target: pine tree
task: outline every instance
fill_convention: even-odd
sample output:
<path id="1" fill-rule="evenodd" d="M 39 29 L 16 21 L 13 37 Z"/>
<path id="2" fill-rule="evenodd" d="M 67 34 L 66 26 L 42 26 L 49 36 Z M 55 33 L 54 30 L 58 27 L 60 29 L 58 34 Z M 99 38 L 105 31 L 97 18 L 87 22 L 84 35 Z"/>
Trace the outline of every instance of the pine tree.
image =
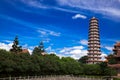
<path id="1" fill-rule="evenodd" d="M 42 41 L 41 41 L 38 47 L 38 48 L 42 54 L 42 52 L 45 52 L 44 47 L 44 45 Z"/>
<path id="2" fill-rule="evenodd" d="M 16 54 L 20 53 L 22 50 L 22 46 L 19 46 L 19 44 L 18 37 L 16 36 L 13 42 L 12 49 L 11 47 L 10 51 Z"/>
<path id="3" fill-rule="evenodd" d="M 38 54 L 43 55 L 41 54 L 45 52 L 44 47 L 44 45 L 42 41 L 41 41 L 39 45 L 37 46 L 39 47 L 35 47 L 32 53 L 34 54 Z"/>

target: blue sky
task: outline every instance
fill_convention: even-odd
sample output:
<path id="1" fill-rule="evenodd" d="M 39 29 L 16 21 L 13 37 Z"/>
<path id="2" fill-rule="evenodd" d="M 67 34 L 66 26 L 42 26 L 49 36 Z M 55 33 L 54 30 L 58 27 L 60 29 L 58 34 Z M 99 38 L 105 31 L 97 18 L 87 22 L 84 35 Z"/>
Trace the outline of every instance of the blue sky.
<path id="1" fill-rule="evenodd" d="M 119 34 L 120 28 L 120 0 L 68 0 L 0 0 L 0 48 L 1 48 L 9 50 L 16 35 L 18 35 L 20 43 L 23 47 L 24 48 L 28 48 L 30 52 L 32 51 L 34 47 L 38 45 L 40 41 L 43 41 L 44 43 L 45 48 L 48 53 L 53 52 L 57 54 L 59 56 L 69 56 L 77 59 L 87 54 L 87 46 L 88 34 L 89 20 L 94 16 L 99 19 L 100 33 L 101 47 L 102 55 L 108 54 L 112 53 L 112 49 L 114 44 L 118 41 L 120 41 L 120 32 Z"/>

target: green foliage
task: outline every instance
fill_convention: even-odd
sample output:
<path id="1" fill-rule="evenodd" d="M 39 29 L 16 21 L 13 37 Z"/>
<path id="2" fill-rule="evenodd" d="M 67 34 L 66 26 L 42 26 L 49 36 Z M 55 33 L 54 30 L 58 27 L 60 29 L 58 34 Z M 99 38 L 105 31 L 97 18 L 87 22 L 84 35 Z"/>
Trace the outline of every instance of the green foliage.
<path id="1" fill-rule="evenodd" d="M 53 74 L 58 75 L 56 74 L 61 75 L 84 75 L 82 74 L 87 75 L 113 75 L 113 72 L 115 75 L 115 70 L 112 69 L 106 66 L 108 65 L 106 63 L 96 64 L 92 65 L 94 64 L 89 65 L 91 64 L 84 64 L 80 63 L 74 59 L 70 57 L 64 57 L 60 58 L 54 54 L 49 54 L 42 56 L 37 55 L 21 54 L 12 54 L 11 52 L 4 50 L 0 50 L 0 76 L 10 76 L 8 75 L 15 76 L 21 76 L 19 75 L 23 76 L 28 75 L 26 76 L 31 75 L 31 76 L 36 75 L 55 75 Z"/>
<path id="2" fill-rule="evenodd" d="M 42 41 L 41 41 L 38 47 L 39 50 L 40 48 L 40 52 L 45 52 L 44 47 L 44 45 Z"/>
<path id="3" fill-rule="evenodd" d="M 114 54 L 112 54 L 108 55 L 109 60 L 108 58 L 108 60 L 109 62 L 107 63 L 112 64 L 116 64 L 117 62 L 113 55 Z"/>
<path id="4" fill-rule="evenodd" d="M 100 75 L 100 70 L 101 72 L 100 66 L 97 64 L 87 64 L 85 65 L 84 66 L 84 74 L 89 75 Z"/>
<path id="5" fill-rule="evenodd" d="M 88 63 L 86 62 L 88 59 L 88 57 L 87 56 L 84 56 L 82 57 L 77 61 L 84 64 Z"/>
<path id="6" fill-rule="evenodd" d="M 22 47 L 20 46 L 19 45 L 18 37 L 16 36 L 13 43 L 12 48 L 13 49 L 10 49 L 11 52 L 17 54 L 21 52 L 22 51 Z"/>
<path id="7" fill-rule="evenodd" d="M 12 73 L 10 72 L 14 71 L 14 66 L 17 64 L 11 59 L 13 58 L 12 54 L 9 54 L 11 53 L 5 50 L 0 49 L 0 73 L 2 73 L 7 74 L 5 75 Z"/>
<path id="8" fill-rule="evenodd" d="M 35 47 L 32 53 L 33 55 L 36 54 L 40 55 L 45 52 L 43 42 L 41 41 L 39 45 L 37 46 L 39 47 Z"/>
<path id="9" fill-rule="evenodd" d="M 60 60 L 58 56 L 51 54 L 49 55 L 43 56 L 43 61 L 41 65 L 42 73 L 44 74 L 48 73 L 46 74 L 56 74 L 59 70 L 59 64 L 60 66 L 59 60 Z"/>
<path id="10" fill-rule="evenodd" d="M 61 61 L 62 69 L 60 70 L 63 70 L 64 74 L 74 74 L 74 75 L 82 73 L 82 69 L 80 65 L 77 61 L 70 57 L 62 57 Z"/>
<path id="11" fill-rule="evenodd" d="M 116 75 L 117 71 L 116 73 L 116 70 L 111 68 L 107 66 L 107 63 L 103 62 L 99 64 L 99 65 L 101 69 L 101 75 L 109 75 L 107 76 L 112 75 Z"/>
<path id="12" fill-rule="evenodd" d="M 101 69 L 101 75 L 105 75 L 107 73 L 106 70 L 108 67 L 107 68 L 107 63 L 103 62 L 99 64 Z"/>

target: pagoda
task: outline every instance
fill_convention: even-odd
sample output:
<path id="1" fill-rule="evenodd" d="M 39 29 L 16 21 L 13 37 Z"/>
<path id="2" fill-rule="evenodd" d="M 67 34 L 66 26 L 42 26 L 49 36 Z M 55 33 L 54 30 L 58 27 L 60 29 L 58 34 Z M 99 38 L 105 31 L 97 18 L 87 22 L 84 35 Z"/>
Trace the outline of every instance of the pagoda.
<path id="1" fill-rule="evenodd" d="M 90 20 L 89 27 L 89 31 L 88 44 L 88 56 L 87 54 L 88 58 L 87 63 L 90 64 L 95 64 L 101 62 L 101 56 L 100 43 L 100 37 L 99 32 L 98 19 L 94 17 L 93 16 Z"/>
<path id="2" fill-rule="evenodd" d="M 117 70 L 117 76 L 120 76 L 120 42 L 118 42 L 114 45 L 112 57 L 110 56 L 107 57 L 108 62 L 108 66 Z M 114 62 L 110 63 L 109 61 L 111 58 L 114 59 Z"/>

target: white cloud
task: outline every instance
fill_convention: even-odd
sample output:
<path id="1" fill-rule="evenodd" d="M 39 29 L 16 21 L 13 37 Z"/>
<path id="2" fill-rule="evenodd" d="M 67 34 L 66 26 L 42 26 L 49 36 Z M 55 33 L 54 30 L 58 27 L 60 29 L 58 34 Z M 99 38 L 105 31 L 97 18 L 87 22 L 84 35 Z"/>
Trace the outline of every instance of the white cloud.
<path id="1" fill-rule="evenodd" d="M 97 13 L 107 16 L 109 18 L 110 16 L 115 17 L 119 17 L 120 19 L 120 13 L 119 15 L 120 11 L 120 7 L 119 9 L 120 5 L 120 0 L 108 0 L 110 1 L 106 0 L 89 0 L 91 1 L 85 0 L 56 0 L 57 3 L 55 3 L 59 5 L 53 6 L 55 5 L 51 5 L 43 4 L 42 1 L 32 0 L 20 0 L 20 1 L 30 7 L 38 8 L 47 9 L 53 9 L 57 10 L 62 11 L 73 13 L 86 13 L 86 14 L 88 13 L 84 12 L 84 10 L 88 10 L 92 12 Z M 81 17 L 84 18 L 86 17 Z M 81 11 L 82 9 L 83 11 Z"/>
<path id="2" fill-rule="evenodd" d="M 112 51 L 113 47 L 109 46 L 105 46 L 104 48 L 108 50 Z"/>
<path id="3" fill-rule="evenodd" d="M 31 55 L 33 50 L 29 49 L 28 49 L 28 50 Z"/>
<path id="4" fill-rule="evenodd" d="M 81 39 L 79 43 L 83 45 L 88 45 L 88 40 L 83 39 L 82 41 Z"/>
<path id="5" fill-rule="evenodd" d="M 83 56 L 87 55 L 87 50 L 74 50 L 69 53 L 73 54 L 70 56 L 76 59 L 78 59 L 82 57 Z"/>
<path id="6" fill-rule="evenodd" d="M 47 35 L 47 32 L 40 30 L 37 31 L 43 35 Z"/>
<path id="7" fill-rule="evenodd" d="M 50 31 L 50 35 L 55 36 L 60 36 L 60 33 L 54 32 L 55 31 Z"/>
<path id="8" fill-rule="evenodd" d="M 42 41 L 45 43 L 49 43 L 51 39 L 50 38 L 46 38 Z"/>
<path id="9" fill-rule="evenodd" d="M 60 54 L 56 54 L 61 57 L 65 57 L 69 56 L 75 59 L 78 59 L 82 57 L 87 55 L 88 52 L 85 48 L 84 50 L 84 46 L 75 46 L 71 47 L 66 47 L 62 49 L 58 52 L 60 52 Z M 104 53 L 101 53 L 101 60 L 104 61 L 106 56 L 108 55 Z"/>
<path id="10" fill-rule="evenodd" d="M 77 8 L 79 11 L 79 9 L 83 9 L 92 11 L 96 13 L 98 13 L 109 16 L 113 16 L 120 17 L 120 13 L 119 15 L 120 11 L 120 7 L 119 9 L 120 5 L 120 4 L 118 0 L 108 0 L 110 1 L 106 0 L 89 0 L 91 1 L 85 0 L 56 0 L 59 4 L 61 6 L 66 6 L 71 7 L 75 9 Z"/>
<path id="11" fill-rule="evenodd" d="M 22 1 L 25 5 L 26 4 L 31 7 L 42 8 L 47 9 L 45 8 L 49 8 L 47 6 L 43 5 L 39 2 L 36 0 L 21 0 L 21 3 Z"/>
<path id="12" fill-rule="evenodd" d="M 8 51 L 12 48 L 13 42 L 14 41 L 4 40 L 4 41 L 8 43 L 4 43 L 0 42 L 0 49 L 4 49 Z M 32 52 L 35 46 L 29 46 L 26 44 L 21 46 L 23 47 L 21 48 L 28 49 L 29 53 L 32 54 Z"/>
<path id="13" fill-rule="evenodd" d="M 104 53 L 102 53 L 101 56 L 101 60 L 103 61 L 107 60 L 104 58 L 108 55 Z"/>
<path id="14" fill-rule="evenodd" d="M 66 56 L 62 54 L 58 54 L 56 55 L 60 57 L 61 58 Z"/>
<path id="15" fill-rule="evenodd" d="M 75 10 L 68 9 L 57 7 L 53 7 L 53 9 L 66 12 L 71 13 L 79 13 L 79 11 Z"/>
<path id="16" fill-rule="evenodd" d="M 45 48 L 45 50 L 48 54 L 52 54 L 52 53 L 57 55 L 56 52 L 58 50 L 53 49 L 52 46 L 47 46 L 49 47 Z"/>
<path id="17" fill-rule="evenodd" d="M 52 47 L 50 46 L 45 49 L 47 52 L 51 52 L 52 51 Z"/>
<path id="18" fill-rule="evenodd" d="M 113 46 L 103 46 L 101 47 L 107 50 L 112 51 L 113 50 Z"/>
<path id="19" fill-rule="evenodd" d="M 14 43 L 11 43 L 7 44 L 0 42 L 0 49 L 4 49 L 8 51 L 12 48 L 12 44 Z"/>
<path id="20" fill-rule="evenodd" d="M 6 40 L 2 40 L 7 43 L 12 43 L 14 41 Z"/>
<path id="21" fill-rule="evenodd" d="M 69 56 L 74 58 L 77 59 L 78 59 L 83 56 L 87 55 L 87 50 L 85 50 L 83 46 L 75 46 L 71 47 L 66 47 L 62 49 L 58 52 L 62 53 L 58 55 L 63 56 L 69 55 Z"/>
<path id="22" fill-rule="evenodd" d="M 82 46 L 76 46 L 72 47 L 72 49 L 84 49 L 84 47 Z"/>
<path id="23" fill-rule="evenodd" d="M 80 18 L 85 19 L 87 18 L 85 15 L 77 14 L 73 16 L 72 19 L 76 19 Z"/>
<path id="24" fill-rule="evenodd" d="M 43 29 L 42 28 L 36 31 L 39 32 L 41 35 L 41 37 L 50 36 L 60 36 L 62 34 L 60 32 L 56 32 L 51 30 Z"/>

